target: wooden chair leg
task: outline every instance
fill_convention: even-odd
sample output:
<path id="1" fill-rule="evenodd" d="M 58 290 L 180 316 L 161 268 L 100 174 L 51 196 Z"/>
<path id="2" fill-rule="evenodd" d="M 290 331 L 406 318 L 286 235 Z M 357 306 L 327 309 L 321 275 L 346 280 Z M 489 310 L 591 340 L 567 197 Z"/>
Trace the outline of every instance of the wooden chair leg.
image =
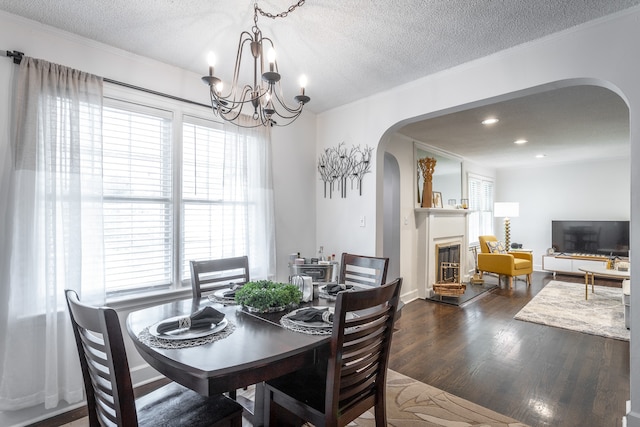
<path id="1" fill-rule="evenodd" d="M 387 426 L 386 411 L 386 404 L 383 400 L 382 402 L 376 405 L 374 409 L 375 419 L 375 423 L 376 427 L 385 427 Z"/>
<path id="2" fill-rule="evenodd" d="M 508 276 L 509 288 L 509 289 L 513 289 L 513 276 Z"/>

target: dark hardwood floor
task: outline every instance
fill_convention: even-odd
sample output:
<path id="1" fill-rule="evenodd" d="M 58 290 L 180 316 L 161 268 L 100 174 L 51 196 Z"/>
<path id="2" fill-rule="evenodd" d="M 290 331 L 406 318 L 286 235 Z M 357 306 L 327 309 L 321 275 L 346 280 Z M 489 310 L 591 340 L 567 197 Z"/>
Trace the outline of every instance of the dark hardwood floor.
<path id="1" fill-rule="evenodd" d="M 629 398 L 629 343 L 516 320 L 512 317 L 553 278 L 550 273 L 533 273 L 532 285 L 528 288 L 523 281 L 516 281 L 512 290 L 505 283 L 484 297 L 462 308 L 429 301 L 417 300 L 405 305 L 402 316 L 396 323 L 398 331 L 394 334 L 390 364 L 391 369 L 516 419 L 531 426 L 599 426 L 620 426 L 622 417 L 625 413 L 625 403 Z M 584 286 L 583 276 L 558 276 L 556 280 L 576 282 L 576 286 Z M 596 285 L 619 286 L 619 281 L 596 280 Z M 497 283 L 497 277 L 485 276 L 487 281 Z"/>

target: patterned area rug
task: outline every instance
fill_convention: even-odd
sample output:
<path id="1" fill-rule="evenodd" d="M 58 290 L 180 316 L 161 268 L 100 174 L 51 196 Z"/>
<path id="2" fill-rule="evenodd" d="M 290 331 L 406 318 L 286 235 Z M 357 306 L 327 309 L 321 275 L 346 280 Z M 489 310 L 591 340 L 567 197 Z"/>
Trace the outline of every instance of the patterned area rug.
<path id="1" fill-rule="evenodd" d="M 588 300 L 585 300 L 585 291 L 584 284 L 555 281 L 550 281 L 514 318 L 516 319 L 606 337 L 629 341 L 630 331 L 624 326 L 624 306 L 622 300 L 622 288 L 595 286 L 595 293 L 591 293 L 591 286 L 589 286 Z"/>
<path id="2" fill-rule="evenodd" d="M 388 427 L 399 427 L 422 426 L 427 427 L 436 426 L 465 427 L 469 426 L 496 427 L 522 427 L 527 426 L 515 420 L 411 378 L 394 371 L 388 369 L 387 380 L 387 411 Z M 375 426 L 373 411 L 368 411 L 348 425 L 366 427 Z"/>
<path id="3" fill-rule="evenodd" d="M 386 401 L 387 405 L 387 421 L 389 427 L 528 427 L 525 424 L 463 399 L 389 369 L 387 375 Z M 349 424 L 350 427 L 375 427 L 375 422 L 373 408 Z M 238 390 L 238 394 L 253 401 L 254 385 L 245 390 Z M 252 426 L 247 420 L 243 418 L 243 427 Z M 306 423 L 303 427 L 313 427 L 311 423 Z"/>

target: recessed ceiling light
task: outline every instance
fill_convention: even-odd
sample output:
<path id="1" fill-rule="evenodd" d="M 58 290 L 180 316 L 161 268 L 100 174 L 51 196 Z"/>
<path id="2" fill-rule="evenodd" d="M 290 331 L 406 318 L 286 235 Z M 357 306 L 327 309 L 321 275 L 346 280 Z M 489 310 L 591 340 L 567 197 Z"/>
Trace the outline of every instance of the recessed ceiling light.
<path id="1" fill-rule="evenodd" d="M 519 145 L 524 144 L 526 144 L 528 141 L 525 139 L 519 139 L 515 141 L 514 142 L 514 143 Z"/>
<path id="2" fill-rule="evenodd" d="M 547 156 L 544 154 L 537 154 L 535 157 L 539 159 L 544 158 Z"/>
<path id="3" fill-rule="evenodd" d="M 488 118 L 480 122 L 484 125 L 491 125 L 496 123 L 500 120 L 496 118 Z"/>

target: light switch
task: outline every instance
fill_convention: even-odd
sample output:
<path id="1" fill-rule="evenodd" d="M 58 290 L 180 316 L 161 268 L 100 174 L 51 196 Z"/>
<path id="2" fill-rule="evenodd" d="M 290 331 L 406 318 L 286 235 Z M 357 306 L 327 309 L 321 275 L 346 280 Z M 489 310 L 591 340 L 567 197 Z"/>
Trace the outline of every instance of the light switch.
<path id="1" fill-rule="evenodd" d="M 360 227 L 365 227 L 366 225 L 366 220 L 365 216 L 361 216 L 360 219 Z"/>

